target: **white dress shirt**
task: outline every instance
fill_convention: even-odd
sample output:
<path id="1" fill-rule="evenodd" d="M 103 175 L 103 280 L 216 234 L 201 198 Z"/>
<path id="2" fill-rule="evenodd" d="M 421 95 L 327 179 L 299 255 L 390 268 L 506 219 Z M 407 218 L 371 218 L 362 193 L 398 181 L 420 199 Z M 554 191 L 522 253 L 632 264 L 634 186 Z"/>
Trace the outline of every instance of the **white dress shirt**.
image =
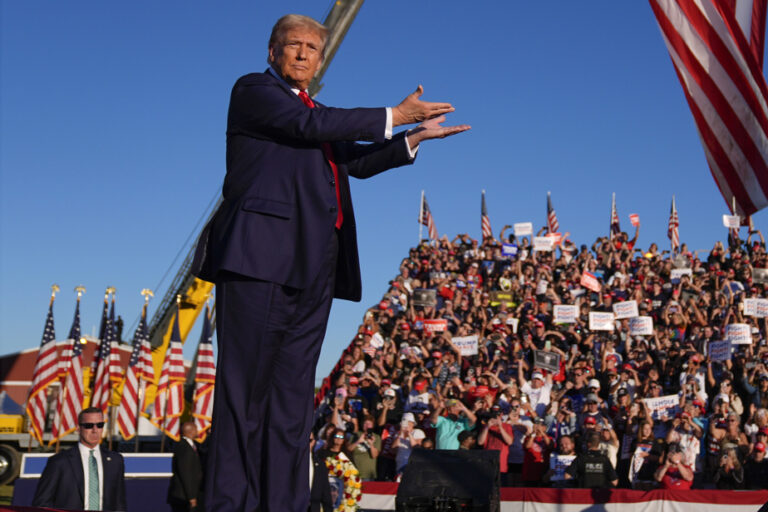
<path id="1" fill-rule="evenodd" d="M 81 443 L 78 443 L 84 478 L 84 487 L 83 491 L 84 501 L 84 508 L 87 508 L 89 504 L 87 502 L 89 494 L 89 460 L 91 449 Z M 97 463 L 99 483 L 99 510 L 103 510 L 103 488 L 104 474 L 101 454 L 100 453 L 100 448 L 98 445 L 92 450 Z"/>

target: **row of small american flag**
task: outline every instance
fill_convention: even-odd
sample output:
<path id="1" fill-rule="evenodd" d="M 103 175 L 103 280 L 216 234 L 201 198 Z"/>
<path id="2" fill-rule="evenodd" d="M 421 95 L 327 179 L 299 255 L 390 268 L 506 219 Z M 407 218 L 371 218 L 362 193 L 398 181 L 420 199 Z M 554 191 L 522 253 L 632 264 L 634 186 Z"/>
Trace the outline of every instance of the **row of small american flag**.
<path id="1" fill-rule="evenodd" d="M 53 306 L 58 287 L 54 285 L 50 300 L 41 344 L 34 369 L 26 410 L 30 423 L 29 433 L 41 444 L 49 414 L 48 396 L 55 387 L 59 387 L 52 413 L 50 445 L 75 430 L 79 412 L 86 406 L 96 407 L 102 410 L 107 418 L 114 412 L 115 423 L 120 435 L 127 440 L 136 437 L 141 414 L 164 433 L 175 440 L 179 440 L 181 419 L 185 409 L 184 386 L 186 380 L 178 315 L 178 310 L 174 319 L 171 336 L 160 374 L 156 377 L 147 325 L 147 313 L 149 294 L 146 294 L 139 324 L 134 334 L 131 353 L 127 366 L 123 370 L 119 355 L 119 343 L 115 320 L 115 300 L 114 289 L 108 289 L 104 299 L 98 347 L 90 367 L 90 380 L 84 373 L 84 340 L 81 336 L 80 321 L 80 298 L 85 289 L 79 286 L 74 317 L 62 356 L 58 357 L 55 338 Z M 198 349 L 190 414 L 197 426 L 200 441 L 206 437 L 211 425 L 215 379 L 215 363 L 213 354 L 211 316 L 207 305 Z M 150 386 L 155 386 L 154 400 L 148 401 Z M 112 427 L 104 432 L 115 432 Z"/>
<path id="2" fill-rule="evenodd" d="M 436 241 L 439 237 L 435 224 L 434 218 L 428 205 L 424 192 L 422 192 L 419 219 L 419 223 L 428 227 L 428 238 Z M 671 204 L 667 235 L 674 251 L 680 248 L 679 234 L 679 220 L 673 195 Z M 551 234 L 560 234 L 560 229 L 557 215 L 552 205 L 551 194 L 547 191 L 546 210 L 546 231 Z M 493 238 L 490 219 L 487 212 L 484 189 L 481 194 L 481 232 L 483 240 Z M 611 203 L 610 230 L 611 237 L 621 232 L 620 222 L 616 206 L 615 194 L 613 194 Z"/>

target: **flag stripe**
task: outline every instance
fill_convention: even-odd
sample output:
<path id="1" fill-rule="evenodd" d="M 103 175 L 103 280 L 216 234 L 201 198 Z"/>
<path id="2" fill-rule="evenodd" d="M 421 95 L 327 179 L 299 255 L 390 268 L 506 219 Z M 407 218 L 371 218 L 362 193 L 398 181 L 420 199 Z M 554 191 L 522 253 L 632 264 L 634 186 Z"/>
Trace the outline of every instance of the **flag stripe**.
<path id="1" fill-rule="evenodd" d="M 714 2 L 705 0 L 649 0 L 699 132 L 711 172 L 729 208 L 733 196 L 737 201 L 737 214 L 748 215 L 768 205 L 768 87 L 762 74 L 762 61 L 755 58 L 761 53 L 765 34 L 758 29 L 765 26 L 766 0 L 741 1 L 737 3 Z"/>
<path id="2" fill-rule="evenodd" d="M 690 28 L 686 22 L 676 26 L 688 37 L 688 46 L 671 26 L 664 24 L 668 30 L 663 29 L 667 40 L 675 50 L 675 53 L 686 69 L 686 75 L 696 81 L 720 120 L 726 127 L 735 140 L 741 142 L 738 146 L 751 167 L 757 171 L 756 173 L 742 173 L 741 180 L 747 182 L 757 178 L 758 183 L 747 184 L 768 191 L 768 166 L 763 158 L 768 149 L 768 141 L 765 136 L 767 123 L 765 113 L 757 104 L 753 92 L 747 88 L 742 74 L 734 68 L 733 75 L 720 65 L 728 60 L 729 54 L 720 61 L 716 53 L 714 59 L 708 59 L 709 72 L 701 65 L 700 60 L 710 56 L 709 49 L 700 39 L 687 32 Z M 748 108 L 742 108 L 737 112 L 726 98 L 738 98 L 741 103 L 745 103 Z M 734 84 L 741 82 L 741 89 Z M 756 142 L 752 135 L 760 138 Z M 716 37 L 709 41 L 719 41 Z M 758 149 L 758 145 L 762 146 L 762 152 Z M 693 51 L 699 52 L 698 57 Z"/>

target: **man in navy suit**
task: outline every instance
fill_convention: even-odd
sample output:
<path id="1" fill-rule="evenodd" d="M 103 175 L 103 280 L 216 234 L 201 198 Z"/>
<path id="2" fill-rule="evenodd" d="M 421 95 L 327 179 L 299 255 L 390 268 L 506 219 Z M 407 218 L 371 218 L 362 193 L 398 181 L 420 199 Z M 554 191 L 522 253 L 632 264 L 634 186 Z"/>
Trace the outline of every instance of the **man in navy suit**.
<path id="1" fill-rule="evenodd" d="M 124 475 L 124 463 L 121 454 L 100 448 L 104 424 L 103 412 L 97 408 L 91 407 L 85 409 L 79 414 L 78 423 L 79 442 L 77 446 L 61 452 L 49 458 L 38 484 L 32 505 L 39 507 L 49 507 L 78 510 L 127 511 Z"/>
<path id="2" fill-rule="evenodd" d="M 232 89 L 227 128 L 227 172 L 223 189 L 223 202 L 199 238 L 193 269 L 198 277 L 216 283 L 218 371 L 206 481 L 206 508 L 219 511 L 305 512 L 309 504 L 308 449 L 315 370 L 333 297 L 360 301 L 361 289 L 355 222 L 348 177 L 367 178 L 391 168 L 412 163 L 420 141 L 446 137 L 470 128 L 466 126 L 442 127 L 443 115 L 454 110 L 450 104 L 421 102 L 422 86 L 395 107 L 342 109 L 314 103 L 305 92 L 323 59 L 327 28 L 309 17 L 288 15 L 277 21 L 269 40 L 268 71 L 241 76 Z M 408 133 L 391 134 L 394 126 L 422 123 Z"/>

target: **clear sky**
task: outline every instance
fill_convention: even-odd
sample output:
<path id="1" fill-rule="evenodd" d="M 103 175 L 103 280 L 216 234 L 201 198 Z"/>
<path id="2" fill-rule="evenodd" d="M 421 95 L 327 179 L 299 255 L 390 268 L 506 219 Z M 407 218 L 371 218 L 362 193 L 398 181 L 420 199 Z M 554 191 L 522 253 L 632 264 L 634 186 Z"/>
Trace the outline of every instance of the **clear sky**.
<path id="1" fill-rule="evenodd" d="M 450 139 L 425 142 L 414 165 L 352 185 L 358 227 L 363 283 L 363 303 L 335 302 L 317 376 L 325 376 L 351 338 L 366 308 L 377 303 L 407 250 L 417 242 L 419 195 L 425 189 L 440 234 L 480 236 L 480 192 L 486 188 L 488 210 L 495 234 L 503 225 L 531 220 L 538 227 L 544 224 L 546 193 L 550 189 L 562 230 L 571 232 L 575 243 L 590 243 L 608 232 L 611 193 L 615 191 L 622 227 L 629 229 L 629 213 L 641 215 L 640 247 L 654 242 L 667 249 L 666 227 L 672 193 L 677 198 L 681 238 L 692 249 L 707 249 L 727 235 L 720 218 L 727 210 L 708 169 L 695 127 L 648 2 L 601 0 L 575 2 L 367 0 L 325 76 L 319 101 L 339 107 L 395 105 L 421 82 L 428 100 L 452 102 L 457 109 L 448 122 L 472 124 L 473 130 Z M 186 241 L 220 187 L 224 176 L 225 124 L 230 88 L 239 75 L 266 69 L 267 37 L 276 18 L 291 11 L 324 20 L 331 0 L 192 2 L 0 1 L 0 354 L 39 345 L 51 283 L 63 288 L 54 308 L 58 339 L 65 339 L 72 319 L 76 284 L 88 287 L 82 303 L 83 333 L 97 330 L 103 291 L 110 284 L 118 289 L 118 312 L 130 327 L 139 314 L 142 288 L 150 287 L 161 297 L 168 285 L 156 287 L 180 251 L 187 253 Z M 198 334 L 193 331 L 184 355 L 191 358 Z M 766 229 L 765 210 L 754 217 L 757 228 Z"/>

